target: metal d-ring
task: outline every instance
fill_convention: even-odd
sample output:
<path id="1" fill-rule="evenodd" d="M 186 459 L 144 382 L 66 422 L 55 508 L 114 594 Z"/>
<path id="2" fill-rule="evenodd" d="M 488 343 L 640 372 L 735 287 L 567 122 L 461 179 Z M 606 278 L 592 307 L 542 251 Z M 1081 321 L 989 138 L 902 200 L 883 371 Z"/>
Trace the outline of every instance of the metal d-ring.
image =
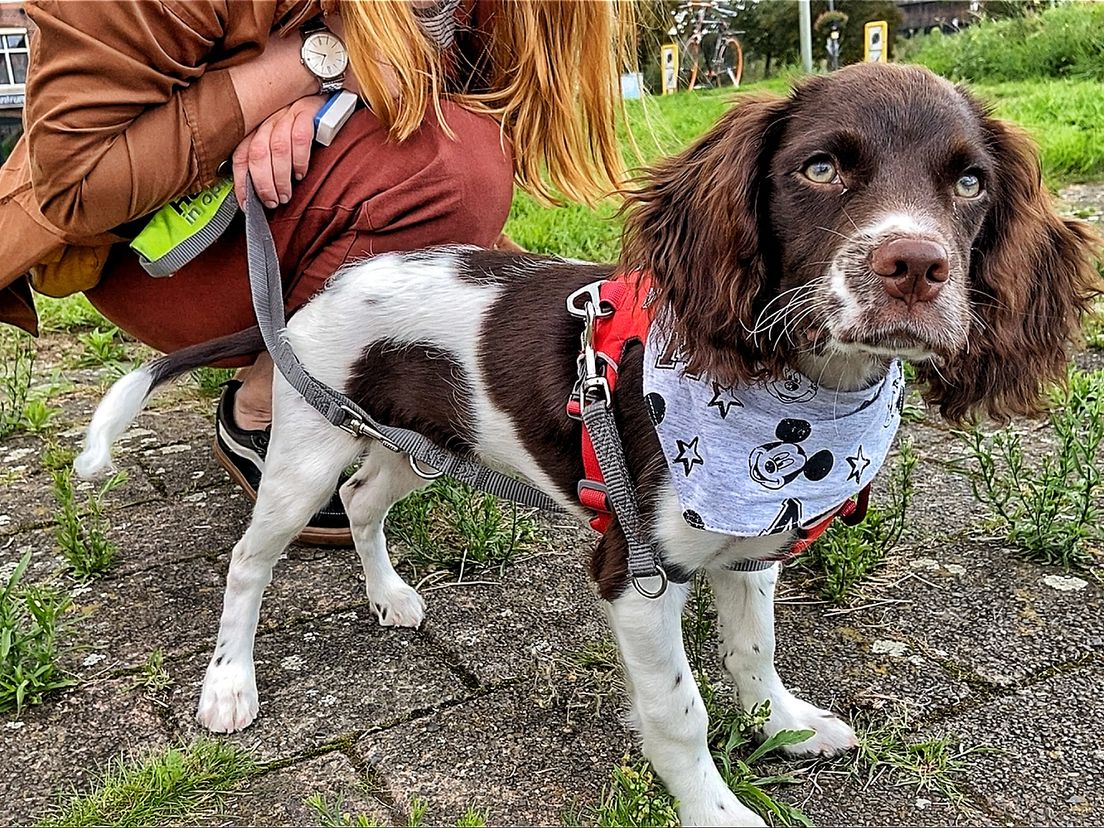
<path id="1" fill-rule="evenodd" d="M 663 595 L 667 588 L 668 584 L 668 577 L 666 572 L 662 566 L 655 565 L 656 575 L 646 577 L 660 577 L 660 583 L 657 591 L 651 592 L 644 588 L 641 583 L 644 578 L 635 576 L 631 579 L 633 586 L 639 594 L 648 599 L 656 599 Z"/>
<path id="2" fill-rule="evenodd" d="M 430 481 L 435 480 L 443 476 L 444 473 L 418 461 L 415 457 L 408 455 L 408 459 L 412 470 L 417 476 L 425 480 Z M 423 470 L 423 467 L 431 470 L 427 472 Z"/>

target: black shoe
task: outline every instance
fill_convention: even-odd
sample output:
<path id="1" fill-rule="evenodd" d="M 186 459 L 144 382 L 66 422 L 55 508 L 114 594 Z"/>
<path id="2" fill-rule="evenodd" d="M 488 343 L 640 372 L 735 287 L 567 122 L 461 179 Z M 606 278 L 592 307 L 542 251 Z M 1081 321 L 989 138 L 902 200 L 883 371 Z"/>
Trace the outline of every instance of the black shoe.
<path id="1" fill-rule="evenodd" d="M 239 428 L 233 418 L 233 401 L 240 382 L 232 379 L 226 383 L 220 398 L 216 416 L 215 429 L 214 455 L 238 485 L 255 501 L 262 474 L 270 436 L 270 428 L 259 430 L 247 430 Z M 338 493 L 336 490 L 329 503 L 316 513 L 298 537 L 298 541 L 314 545 L 341 546 L 353 546 L 349 521 Z"/>

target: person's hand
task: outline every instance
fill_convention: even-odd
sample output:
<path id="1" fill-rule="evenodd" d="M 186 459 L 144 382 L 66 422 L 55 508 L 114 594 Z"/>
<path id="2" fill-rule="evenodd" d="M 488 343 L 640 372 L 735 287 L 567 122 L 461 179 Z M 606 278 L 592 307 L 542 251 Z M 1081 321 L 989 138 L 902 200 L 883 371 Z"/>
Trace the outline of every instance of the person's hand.
<path id="1" fill-rule="evenodd" d="M 328 99 L 324 96 L 312 95 L 298 100 L 271 115 L 241 141 L 233 153 L 232 160 L 236 195 L 240 204 L 244 204 L 246 173 L 251 173 L 257 194 L 264 205 L 271 209 L 290 200 L 293 180 L 299 180 L 306 174 L 314 137 L 314 117 Z"/>

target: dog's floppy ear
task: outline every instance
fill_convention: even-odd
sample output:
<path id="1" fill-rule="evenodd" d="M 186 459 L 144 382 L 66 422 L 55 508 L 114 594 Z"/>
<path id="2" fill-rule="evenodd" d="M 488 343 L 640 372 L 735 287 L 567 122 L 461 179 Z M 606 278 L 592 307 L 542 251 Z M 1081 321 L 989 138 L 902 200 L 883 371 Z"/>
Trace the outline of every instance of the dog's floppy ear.
<path id="1" fill-rule="evenodd" d="M 978 413 L 1003 422 L 1013 415 L 1036 415 L 1042 410 L 1042 394 L 1047 384 L 1064 381 L 1072 347 L 1080 338 L 1081 320 L 1102 288 L 1093 261 L 1100 244 L 1085 223 L 1057 215 L 1043 184 L 1035 144 L 1020 130 L 983 114 L 987 144 L 997 163 L 994 178 L 987 186 L 992 205 L 972 252 L 969 291 L 973 319 L 967 348 L 953 359 L 918 366 L 918 373 L 927 386 L 926 399 L 938 405 L 943 416 L 956 422 Z"/>
<path id="2" fill-rule="evenodd" d="M 790 103 L 787 99 L 773 97 L 742 100 L 726 113 L 711 130 L 684 151 L 649 168 L 627 195 L 621 266 L 626 271 L 644 270 L 650 274 L 655 288 L 655 319 L 672 333 L 671 348 L 688 360 L 687 374 L 704 373 L 726 385 L 755 375 L 764 359 L 751 340 L 752 317 L 766 280 L 762 252 L 766 205 L 764 196 L 771 155 Z"/>

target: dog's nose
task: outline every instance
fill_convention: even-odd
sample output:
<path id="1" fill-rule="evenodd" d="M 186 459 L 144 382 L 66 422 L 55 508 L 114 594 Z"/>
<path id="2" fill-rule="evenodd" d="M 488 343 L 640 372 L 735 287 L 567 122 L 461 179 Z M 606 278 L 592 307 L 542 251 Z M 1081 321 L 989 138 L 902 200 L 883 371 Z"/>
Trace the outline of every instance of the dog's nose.
<path id="1" fill-rule="evenodd" d="M 949 277 L 949 264 L 945 247 L 935 241 L 910 238 L 896 238 L 878 245 L 872 252 L 871 263 L 873 270 L 882 278 L 886 291 L 890 296 L 911 303 L 932 301 Z"/>

